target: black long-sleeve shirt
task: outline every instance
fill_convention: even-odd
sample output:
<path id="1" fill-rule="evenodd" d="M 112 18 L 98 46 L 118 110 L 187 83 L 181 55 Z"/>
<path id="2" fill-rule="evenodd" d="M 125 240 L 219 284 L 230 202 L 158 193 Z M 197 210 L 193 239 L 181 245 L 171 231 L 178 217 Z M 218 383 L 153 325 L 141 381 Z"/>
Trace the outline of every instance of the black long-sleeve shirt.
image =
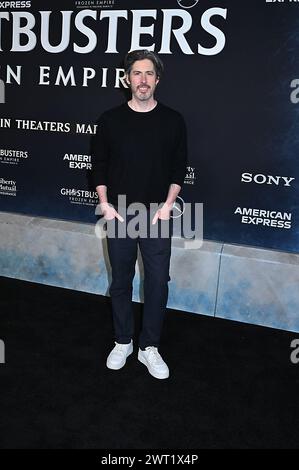
<path id="1" fill-rule="evenodd" d="M 141 202 L 147 207 L 152 203 L 158 203 L 165 202 L 170 184 L 175 183 L 182 186 L 186 172 L 187 158 L 187 143 L 185 122 L 181 114 L 158 102 L 153 110 L 146 112 L 138 112 L 131 109 L 127 103 L 121 105 L 103 113 L 100 119 L 92 150 L 92 177 L 94 186 L 106 185 L 108 202 L 117 205 L 118 195 L 125 194 L 127 205 L 134 202 Z"/>

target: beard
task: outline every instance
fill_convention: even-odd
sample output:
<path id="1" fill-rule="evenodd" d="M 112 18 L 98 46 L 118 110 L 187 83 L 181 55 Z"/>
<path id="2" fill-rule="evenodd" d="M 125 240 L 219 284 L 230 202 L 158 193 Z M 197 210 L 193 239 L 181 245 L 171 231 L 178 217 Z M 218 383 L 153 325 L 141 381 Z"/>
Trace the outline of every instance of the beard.
<path id="1" fill-rule="evenodd" d="M 146 92 L 142 92 L 138 89 L 141 87 L 138 87 L 133 94 L 134 94 L 136 98 L 142 101 L 149 100 L 153 95 L 153 91 L 149 86 Z"/>

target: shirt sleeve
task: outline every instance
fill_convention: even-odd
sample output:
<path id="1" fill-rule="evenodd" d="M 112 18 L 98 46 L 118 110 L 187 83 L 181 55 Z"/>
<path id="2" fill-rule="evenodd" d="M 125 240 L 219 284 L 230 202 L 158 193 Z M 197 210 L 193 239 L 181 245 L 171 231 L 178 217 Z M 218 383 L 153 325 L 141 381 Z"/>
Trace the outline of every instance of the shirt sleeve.
<path id="1" fill-rule="evenodd" d="M 107 131 L 107 125 L 104 114 L 99 118 L 98 124 L 97 131 L 93 138 L 92 143 L 91 149 L 92 171 L 91 175 L 92 179 L 92 183 L 95 188 L 99 185 L 107 185 L 108 179 L 109 153 L 109 149 Z"/>
<path id="2" fill-rule="evenodd" d="M 176 143 L 173 158 L 173 162 L 171 178 L 171 183 L 179 184 L 182 188 L 186 173 L 186 168 L 188 160 L 187 138 L 187 134 L 186 125 L 183 117 L 179 114 L 178 124 L 176 134 Z"/>

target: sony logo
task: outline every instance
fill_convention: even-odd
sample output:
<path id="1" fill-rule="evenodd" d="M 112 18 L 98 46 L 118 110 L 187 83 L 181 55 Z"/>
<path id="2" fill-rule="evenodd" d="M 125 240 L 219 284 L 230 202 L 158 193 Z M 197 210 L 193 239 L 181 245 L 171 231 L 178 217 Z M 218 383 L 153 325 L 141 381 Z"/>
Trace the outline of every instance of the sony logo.
<path id="1" fill-rule="evenodd" d="M 271 185 L 273 184 L 277 186 L 281 185 L 290 187 L 291 185 L 290 183 L 295 179 L 294 177 L 280 176 L 267 175 L 261 174 L 256 174 L 248 173 L 244 172 L 246 173 L 242 173 L 241 180 L 243 182 L 249 183 L 253 182 L 257 184 L 266 184 Z"/>

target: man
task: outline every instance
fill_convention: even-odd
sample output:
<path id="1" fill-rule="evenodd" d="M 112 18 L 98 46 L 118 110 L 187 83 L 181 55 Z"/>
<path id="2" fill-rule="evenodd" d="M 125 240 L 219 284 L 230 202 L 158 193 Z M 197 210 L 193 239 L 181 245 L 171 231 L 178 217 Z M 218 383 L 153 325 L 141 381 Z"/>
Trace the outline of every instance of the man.
<path id="1" fill-rule="evenodd" d="M 158 351 L 159 344 L 168 295 L 169 269 L 171 250 L 171 210 L 184 181 L 187 159 L 186 130 L 184 120 L 179 113 L 155 100 L 154 93 L 163 71 L 163 64 L 156 54 L 147 50 L 130 51 L 125 58 L 126 83 L 130 86 L 132 97 L 128 102 L 103 113 L 98 127 L 93 154 L 93 179 L 99 198 L 101 210 L 109 228 L 112 222 L 118 225 L 115 235 L 107 236 L 108 253 L 112 270 L 112 282 L 109 290 L 111 299 L 115 334 L 115 346 L 107 358 L 107 368 L 117 370 L 124 366 L 127 358 L 133 351 L 133 341 L 132 282 L 134 278 L 138 244 L 142 256 L 144 268 L 144 306 L 142 330 L 139 339 L 138 360 L 146 365 L 151 375 L 159 379 L 166 379 L 169 375 L 169 369 Z M 122 218 L 120 212 L 120 195 L 125 195 L 126 199 L 125 208 L 134 202 L 145 208 L 146 236 L 131 237 L 127 232 L 125 237 L 119 236 L 119 231 L 132 220 L 132 214 Z M 158 236 L 151 236 L 150 228 L 156 224 L 159 228 Z M 168 237 L 160 234 L 168 223 L 170 227 Z M 151 204 L 156 204 L 155 213 L 151 209 Z"/>

